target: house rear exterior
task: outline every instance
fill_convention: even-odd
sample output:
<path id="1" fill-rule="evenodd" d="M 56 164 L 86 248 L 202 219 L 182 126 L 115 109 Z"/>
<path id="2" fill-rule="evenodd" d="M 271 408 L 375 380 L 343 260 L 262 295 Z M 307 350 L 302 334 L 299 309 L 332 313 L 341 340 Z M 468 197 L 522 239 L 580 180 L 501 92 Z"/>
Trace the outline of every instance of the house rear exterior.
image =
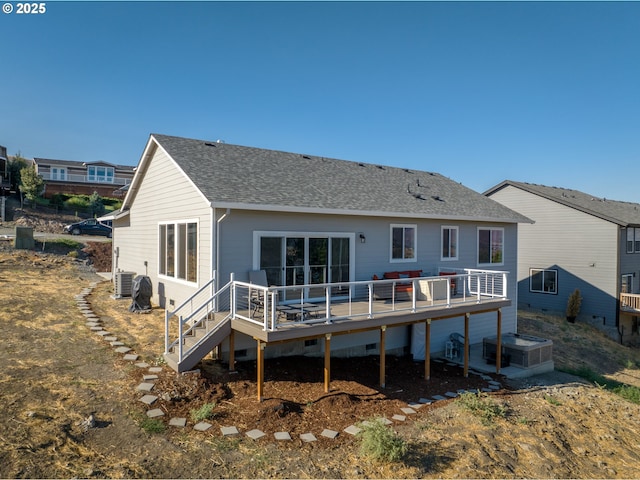
<path id="1" fill-rule="evenodd" d="M 534 223 L 521 225 L 518 234 L 518 300 L 521 307 L 556 313 L 564 316 L 568 297 L 574 289 L 579 288 L 583 298 L 581 312 L 578 318 L 607 330 L 616 338 L 621 334 L 625 339 L 637 334 L 637 317 L 633 314 L 620 314 L 620 294 L 640 294 L 640 204 L 614 201 L 574 190 L 512 181 L 505 181 L 487 191 L 485 195 L 530 218 Z"/>
<path id="2" fill-rule="evenodd" d="M 391 271 L 421 271 L 422 276 L 438 275 L 442 271 L 461 272 L 464 267 L 516 272 L 518 223 L 529 219 L 437 173 L 377 165 L 153 134 L 149 139 L 121 209 L 113 222 L 114 273 L 127 272 L 149 276 L 153 285 L 153 302 L 171 311 L 176 308 L 215 276 L 218 287 L 231 279 L 247 282 L 251 271 L 265 270 L 269 285 L 307 285 L 368 280 Z M 336 337 L 332 346 L 335 355 L 357 355 L 379 352 L 380 340 L 374 331 Z M 442 351 L 451 333 L 463 331 L 464 321 L 460 317 L 433 324 L 432 351 Z M 414 333 L 410 326 L 395 328 L 387 335 L 384 350 L 394 353 L 408 352 Z M 301 341 L 275 345 L 268 355 L 319 354 L 323 344 Z M 486 317 L 479 313 L 469 334 L 471 343 L 495 334 L 495 313 Z M 255 344 L 250 336 L 237 335 L 234 349 L 249 358 L 255 355 Z M 515 332 L 517 327 L 515 302 L 502 310 L 503 331 Z M 507 298 L 516 300 L 516 282 L 508 282 Z M 283 293 L 282 302 L 296 300 Z"/>

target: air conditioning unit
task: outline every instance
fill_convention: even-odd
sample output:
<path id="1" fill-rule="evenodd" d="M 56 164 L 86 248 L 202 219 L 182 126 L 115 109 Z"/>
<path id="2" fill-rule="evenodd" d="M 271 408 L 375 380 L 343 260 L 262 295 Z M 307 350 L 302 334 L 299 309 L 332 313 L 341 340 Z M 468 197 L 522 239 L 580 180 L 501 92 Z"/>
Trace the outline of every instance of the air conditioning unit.
<path id="1" fill-rule="evenodd" d="M 132 293 L 132 289 L 133 279 L 135 275 L 135 272 L 116 272 L 114 280 L 114 298 L 120 298 L 131 297 Z"/>

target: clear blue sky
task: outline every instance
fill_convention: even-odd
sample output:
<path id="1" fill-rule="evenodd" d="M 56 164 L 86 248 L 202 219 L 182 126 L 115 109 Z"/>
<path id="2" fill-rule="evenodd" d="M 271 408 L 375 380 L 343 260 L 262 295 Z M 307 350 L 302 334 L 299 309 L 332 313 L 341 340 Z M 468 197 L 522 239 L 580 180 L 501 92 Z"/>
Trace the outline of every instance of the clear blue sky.
<path id="1" fill-rule="evenodd" d="M 603 198 L 640 202 L 640 3 L 634 2 L 316 2 L 46 2 L 46 14 L 21 15 L 14 13 L 0 13 L 0 144 L 25 156 L 136 165 L 150 133 L 161 133 L 301 153 L 439 172 L 479 192 L 507 179 L 578 189 Z"/>

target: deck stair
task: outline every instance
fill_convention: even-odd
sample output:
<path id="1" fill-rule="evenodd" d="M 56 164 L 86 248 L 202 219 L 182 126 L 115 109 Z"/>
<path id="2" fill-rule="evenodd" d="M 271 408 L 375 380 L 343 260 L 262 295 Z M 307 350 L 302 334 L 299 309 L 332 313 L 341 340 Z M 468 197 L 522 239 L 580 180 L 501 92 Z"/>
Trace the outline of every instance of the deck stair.
<path id="1" fill-rule="evenodd" d="M 182 339 L 183 347 L 183 357 L 180 361 L 177 344 L 164 354 L 164 358 L 169 366 L 176 371 L 180 373 L 190 370 L 194 367 L 209 353 L 217 346 L 221 344 L 231 333 L 231 319 L 227 314 L 225 317 L 219 316 L 213 319 L 207 319 L 191 330 L 188 335 L 184 335 Z"/>

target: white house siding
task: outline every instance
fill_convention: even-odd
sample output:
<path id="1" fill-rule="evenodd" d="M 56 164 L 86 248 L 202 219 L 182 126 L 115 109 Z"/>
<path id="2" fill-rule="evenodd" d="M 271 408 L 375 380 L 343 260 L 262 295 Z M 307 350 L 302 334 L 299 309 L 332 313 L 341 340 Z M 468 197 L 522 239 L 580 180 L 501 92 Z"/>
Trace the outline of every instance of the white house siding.
<path id="1" fill-rule="evenodd" d="M 608 325 L 615 325 L 617 304 L 619 227 L 612 223 L 511 186 L 507 186 L 493 194 L 491 198 L 532 219 L 535 224 L 523 224 L 519 226 L 518 268 L 519 302 L 522 307 L 542 310 L 564 315 L 569 294 L 577 287 L 581 290 L 583 297 L 581 313 L 582 318 Z M 558 269 L 558 294 L 532 293 L 529 287 L 529 273 L 531 268 Z"/>
<path id="2" fill-rule="evenodd" d="M 153 285 L 153 293 L 152 302 L 170 309 L 172 305 L 177 306 L 196 291 L 198 287 L 211 278 L 211 209 L 206 201 L 161 149 L 157 149 L 148 165 L 148 169 L 137 193 L 128 216 L 116 221 L 116 227 L 114 237 L 114 247 L 119 253 L 116 267 L 122 271 L 132 271 L 139 275 L 149 275 Z M 158 277 L 159 250 L 158 240 L 159 234 L 159 222 L 192 220 L 198 221 L 198 285 L 166 277 Z"/>
<path id="3" fill-rule="evenodd" d="M 445 269 L 477 268 L 477 224 L 472 222 L 363 217 L 330 215 L 294 214 L 236 210 L 231 210 L 219 225 L 220 247 L 221 254 L 219 276 L 222 282 L 226 282 L 233 271 L 237 280 L 247 280 L 249 271 L 258 268 L 258 260 L 253 242 L 255 231 L 267 231 L 301 233 L 337 232 L 354 234 L 355 266 L 353 280 L 370 280 L 373 274 L 382 275 L 385 271 L 422 269 L 425 275 L 437 275 L 439 266 Z M 485 224 L 485 226 L 503 228 L 505 233 L 505 263 L 492 269 L 510 271 L 508 296 L 513 300 L 513 306 L 503 310 L 503 331 L 516 331 L 516 297 L 517 293 L 515 281 L 516 261 L 516 224 Z M 417 262 L 393 263 L 389 260 L 390 224 L 416 224 L 418 228 L 417 249 Z M 332 350 L 335 354 L 352 355 L 378 352 L 370 346 L 379 343 L 379 332 L 369 332 L 364 334 L 335 336 L 332 340 Z M 462 318 L 434 322 L 432 327 L 433 351 L 444 350 L 444 343 L 452 332 L 464 333 L 464 319 Z M 441 261 L 441 225 L 459 226 L 459 259 L 455 261 Z M 480 342 L 483 337 L 496 335 L 496 313 L 471 316 L 470 340 L 475 343 Z M 387 350 L 399 352 L 409 346 L 411 328 L 389 328 L 386 338 Z M 301 342 L 298 346 L 290 345 L 268 348 L 266 355 L 277 355 L 287 351 L 291 353 L 322 353 L 323 341 L 314 346 L 304 347 Z M 236 338 L 236 350 L 246 350 L 251 357 L 256 342 L 248 338 Z M 364 244 L 359 239 L 360 232 L 367 238 Z"/>

